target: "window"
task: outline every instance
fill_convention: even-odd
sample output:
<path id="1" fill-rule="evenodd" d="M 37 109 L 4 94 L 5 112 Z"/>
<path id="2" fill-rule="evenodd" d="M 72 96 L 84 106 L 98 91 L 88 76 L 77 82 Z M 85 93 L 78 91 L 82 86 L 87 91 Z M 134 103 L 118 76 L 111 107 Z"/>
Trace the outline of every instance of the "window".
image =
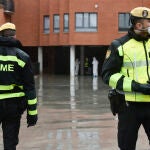
<path id="1" fill-rule="evenodd" d="M 43 29 L 45 34 L 48 34 L 50 31 L 50 19 L 48 15 L 44 16 L 44 22 L 43 20 L 44 24 L 43 27 L 45 28 Z"/>
<path id="2" fill-rule="evenodd" d="M 97 30 L 97 13 L 76 13 L 75 16 L 76 23 L 75 26 L 75 30 L 78 32 L 96 32 Z"/>
<path id="3" fill-rule="evenodd" d="M 54 23 L 53 28 L 54 26 L 54 32 L 57 33 L 60 31 L 60 24 L 59 26 L 60 19 L 59 15 L 54 15 Z"/>
<path id="4" fill-rule="evenodd" d="M 129 20 L 130 16 L 130 14 L 128 13 L 119 13 L 119 20 L 118 18 L 119 22 L 119 31 L 127 31 L 130 27 L 131 25 Z"/>
<path id="5" fill-rule="evenodd" d="M 69 14 L 64 14 L 64 32 L 68 32 L 69 30 Z"/>

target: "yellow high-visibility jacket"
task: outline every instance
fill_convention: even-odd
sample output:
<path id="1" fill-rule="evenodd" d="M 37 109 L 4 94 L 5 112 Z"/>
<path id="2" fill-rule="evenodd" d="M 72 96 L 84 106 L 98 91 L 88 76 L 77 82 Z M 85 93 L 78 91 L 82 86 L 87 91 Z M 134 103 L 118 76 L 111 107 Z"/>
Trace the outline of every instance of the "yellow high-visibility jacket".
<path id="1" fill-rule="evenodd" d="M 139 83 L 146 84 L 150 79 L 150 39 L 148 38 L 143 38 L 135 34 L 132 28 L 131 28 L 128 33 L 128 34 L 112 42 L 107 52 L 106 58 L 103 64 L 102 71 L 102 77 L 103 81 L 111 87 L 119 90 L 124 92 L 126 101 L 139 102 L 150 102 L 150 95 L 145 95 L 141 93 L 132 91 L 132 81 L 134 80 Z"/>

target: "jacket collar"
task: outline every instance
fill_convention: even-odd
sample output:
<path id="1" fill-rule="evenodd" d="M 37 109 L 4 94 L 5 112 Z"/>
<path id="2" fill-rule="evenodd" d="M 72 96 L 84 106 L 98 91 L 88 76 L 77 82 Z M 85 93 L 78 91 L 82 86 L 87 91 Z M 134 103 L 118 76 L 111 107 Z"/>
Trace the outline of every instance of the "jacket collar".
<path id="1" fill-rule="evenodd" d="M 0 46 L 4 46 L 13 47 L 21 48 L 22 45 L 20 41 L 12 37 L 6 37 L 0 36 Z"/>

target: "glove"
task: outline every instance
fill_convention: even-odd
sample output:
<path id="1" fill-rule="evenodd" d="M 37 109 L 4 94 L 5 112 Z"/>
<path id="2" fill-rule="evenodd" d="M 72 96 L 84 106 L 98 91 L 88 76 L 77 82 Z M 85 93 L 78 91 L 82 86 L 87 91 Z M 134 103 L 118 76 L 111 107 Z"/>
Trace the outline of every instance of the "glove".
<path id="1" fill-rule="evenodd" d="M 133 80 L 132 83 L 132 91 L 139 92 L 140 92 L 146 95 L 150 95 L 150 84 L 141 84 Z"/>
<path id="2" fill-rule="evenodd" d="M 38 119 L 38 115 L 31 115 L 27 114 L 27 127 L 28 127 L 36 125 Z"/>
<path id="3" fill-rule="evenodd" d="M 126 106 L 125 99 L 124 95 L 117 92 L 116 89 L 111 89 L 110 91 L 109 89 L 108 98 L 110 102 L 110 105 L 111 111 L 114 116 L 118 113 L 123 111 Z"/>

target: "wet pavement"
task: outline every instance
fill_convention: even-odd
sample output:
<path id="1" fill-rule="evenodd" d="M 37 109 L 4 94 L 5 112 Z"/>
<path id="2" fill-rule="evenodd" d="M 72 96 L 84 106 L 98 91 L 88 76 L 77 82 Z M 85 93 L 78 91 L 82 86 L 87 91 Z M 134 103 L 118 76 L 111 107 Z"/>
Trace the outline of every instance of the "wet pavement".
<path id="1" fill-rule="evenodd" d="M 117 118 L 112 115 L 109 108 L 109 103 L 107 97 L 108 87 L 102 82 L 101 77 L 95 78 L 90 77 L 92 76 L 80 76 L 72 79 L 68 76 L 51 76 L 45 75 L 41 76 L 36 76 L 35 78 L 38 97 L 39 103 L 38 109 L 39 115 L 39 121 L 35 127 L 26 128 L 26 112 L 23 116 L 21 124 L 20 137 L 20 142 L 16 150 L 118 150 L 117 145 Z M 150 150 L 147 138 L 144 132 L 143 128 L 140 128 L 138 141 L 137 142 L 137 150 Z M 2 149 L 2 142 L 0 145 L 0 150 Z"/>

